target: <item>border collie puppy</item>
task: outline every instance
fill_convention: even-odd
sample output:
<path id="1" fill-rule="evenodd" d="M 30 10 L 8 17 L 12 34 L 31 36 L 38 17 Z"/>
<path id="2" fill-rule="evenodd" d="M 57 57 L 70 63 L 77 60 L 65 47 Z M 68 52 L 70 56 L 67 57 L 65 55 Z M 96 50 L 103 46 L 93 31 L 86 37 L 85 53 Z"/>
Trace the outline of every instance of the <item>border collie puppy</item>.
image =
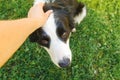
<path id="1" fill-rule="evenodd" d="M 47 21 L 43 26 L 44 27 L 40 28 L 34 32 L 30 35 L 30 41 L 33 42 L 37 42 L 37 43 L 45 48 L 49 54 L 53 63 L 57 65 L 58 67 L 62 67 L 63 68 L 69 66 L 71 62 L 72 56 L 71 51 L 69 45 L 69 40 L 71 32 L 73 32 L 75 31 L 75 27 L 74 23 L 80 23 L 86 15 L 86 10 L 85 6 L 81 3 L 78 3 L 77 0 L 35 0 L 34 5 L 38 4 L 40 2 L 44 2 L 45 4 L 43 8 L 43 9 L 46 13 L 47 10 L 53 10 L 53 12 L 49 17 Z"/>

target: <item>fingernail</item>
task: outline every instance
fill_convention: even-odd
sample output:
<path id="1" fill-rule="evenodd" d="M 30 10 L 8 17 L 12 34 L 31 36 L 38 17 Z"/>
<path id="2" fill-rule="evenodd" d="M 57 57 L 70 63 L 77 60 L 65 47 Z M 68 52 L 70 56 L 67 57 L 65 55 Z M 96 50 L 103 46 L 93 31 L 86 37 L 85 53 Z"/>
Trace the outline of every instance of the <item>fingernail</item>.
<path id="1" fill-rule="evenodd" d="M 53 10 L 48 10 L 51 12 L 53 12 Z"/>

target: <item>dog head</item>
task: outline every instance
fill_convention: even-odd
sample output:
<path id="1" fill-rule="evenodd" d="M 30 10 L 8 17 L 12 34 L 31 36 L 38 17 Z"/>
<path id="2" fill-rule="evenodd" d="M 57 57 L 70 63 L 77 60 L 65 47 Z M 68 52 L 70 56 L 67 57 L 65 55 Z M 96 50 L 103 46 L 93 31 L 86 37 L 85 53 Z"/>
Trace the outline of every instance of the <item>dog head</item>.
<path id="1" fill-rule="evenodd" d="M 74 24 L 74 20 L 76 19 L 75 17 L 80 15 L 83 11 L 84 5 L 80 3 L 77 3 L 77 1 L 71 0 L 71 1 L 75 2 L 73 3 L 69 1 L 67 3 L 67 0 L 66 1 L 62 0 L 58 1 L 57 0 L 51 3 L 50 2 L 45 4 L 44 9 L 43 7 L 44 11 L 51 10 L 53 10 L 53 12 L 49 17 L 45 24 L 44 24 L 42 28 L 40 28 L 34 32 L 30 35 L 30 41 L 32 42 L 36 42 L 45 48 L 49 54 L 54 64 L 55 64 L 59 67 L 65 67 L 69 66 L 69 65 L 71 62 L 72 56 L 71 51 L 69 45 L 69 40 L 71 32 L 75 30 Z M 69 2 L 71 3 L 68 3 Z"/>

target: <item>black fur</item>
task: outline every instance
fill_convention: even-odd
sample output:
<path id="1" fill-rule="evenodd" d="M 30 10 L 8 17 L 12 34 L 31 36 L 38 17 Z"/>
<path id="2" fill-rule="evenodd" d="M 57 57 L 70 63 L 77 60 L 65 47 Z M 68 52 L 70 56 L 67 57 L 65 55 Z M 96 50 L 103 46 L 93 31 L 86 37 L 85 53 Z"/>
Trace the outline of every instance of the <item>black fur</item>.
<path id="1" fill-rule="evenodd" d="M 43 32 L 45 31 L 41 29 L 43 28 L 40 28 L 34 32 L 30 35 L 30 41 L 32 42 L 36 42 L 42 46 L 49 48 L 50 46 L 50 41 L 51 41 L 49 37 L 46 33 L 47 32 Z"/>
<path id="2" fill-rule="evenodd" d="M 62 41 L 66 42 L 67 38 L 68 39 L 70 32 L 72 32 L 72 30 L 75 26 L 74 24 L 74 20 L 73 20 L 75 16 L 82 12 L 82 8 L 85 6 L 81 3 L 78 3 L 77 0 L 57 0 L 53 3 L 46 3 L 44 7 L 43 6 L 43 10 L 46 12 L 47 10 L 51 10 L 52 9 L 54 13 L 55 23 L 56 21 L 57 28 L 56 32 L 58 36 Z M 48 35 L 47 37 L 47 35 L 42 28 L 40 28 L 34 32 L 30 35 L 30 41 L 32 42 L 36 42 L 43 46 L 47 47 L 48 49 L 50 46 L 50 39 Z M 52 26 L 51 27 L 52 29 Z"/>
<path id="3" fill-rule="evenodd" d="M 65 25 L 63 24 L 61 23 L 63 22 L 57 22 L 58 27 L 57 28 L 56 32 L 58 36 L 62 41 L 66 42 L 69 36 L 70 32 L 68 29 L 65 29 Z"/>

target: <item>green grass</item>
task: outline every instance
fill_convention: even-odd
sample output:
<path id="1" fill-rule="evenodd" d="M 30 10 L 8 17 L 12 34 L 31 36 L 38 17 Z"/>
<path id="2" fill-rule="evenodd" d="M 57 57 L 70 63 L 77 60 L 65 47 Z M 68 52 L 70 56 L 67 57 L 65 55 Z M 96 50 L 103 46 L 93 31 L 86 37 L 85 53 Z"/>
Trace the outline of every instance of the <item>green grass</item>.
<path id="1" fill-rule="evenodd" d="M 87 6 L 87 15 L 83 22 L 79 25 L 76 26 L 77 30 L 77 32 L 72 34 L 70 42 L 72 44 L 70 44 L 73 54 L 73 58 L 72 62 L 71 67 L 64 69 L 57 68 L 52 62 L 47 52 L 42 48 L 41 48 L 36 44 L 30 43 L 28 39 L 23 45 L 16 53 L 0 70 L 0 80 L 120 80 L 120 8 L 120 1 L 118 0 L 95 0 L 97 1 L 89 0 L 80 0 L 83 1 Z M 27 12 L 32 4 L 32 0 L 0 0 L 0 19 L 14 19 L 21 18 L 27 16 Z"/>

